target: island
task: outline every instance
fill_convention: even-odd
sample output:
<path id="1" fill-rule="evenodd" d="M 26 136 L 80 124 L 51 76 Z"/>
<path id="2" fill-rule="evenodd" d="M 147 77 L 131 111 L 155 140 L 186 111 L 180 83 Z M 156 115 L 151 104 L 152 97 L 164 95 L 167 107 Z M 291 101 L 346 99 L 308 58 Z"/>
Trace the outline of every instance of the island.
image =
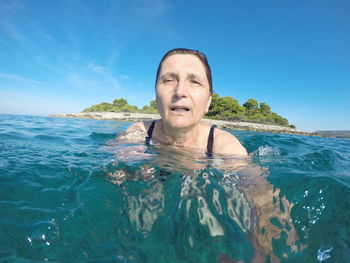
<path id="1" fill-rule="evenodd" d="M 316 135 L 316 134 L 296 129 L 295 125 L 289 123 L 287 119 L 271 111 L 271 107 L 265 102 L 258 103 L 256 99 L 250 99 L 240 105 L 237 100 L 229 96 L 221 97 L 217 94 L 212 94 L 212 102 L 208 112 L 202 120 L 211 125 L 216 124 L 219 128 L 234 129 L 240 129 L 244 130 L 265 132 L 284 133 L 306 135 Z M 149 104 L 140 109 L 137 106 L 129 105 L 126 99 L 120 98 L 115 100 L 111 103 L 103 102 L 99 104 L 93 105 L 79 113 L 50 115 L 56 117 L 83 118 L 103 120 L 124 121 L 131 121 L 131 122 L 158 119 L 161 118 L 157 112 L 156 100 L 152 100 Z"/>
<path id="2" fill-rule="evenodd" d="M 341 138 L 345 138 L 350 139 L 350 130 L 329 130 L 325 131 L 315 131 L 315 135 L 316 134 L 320 136 L 327 137 Z"/>

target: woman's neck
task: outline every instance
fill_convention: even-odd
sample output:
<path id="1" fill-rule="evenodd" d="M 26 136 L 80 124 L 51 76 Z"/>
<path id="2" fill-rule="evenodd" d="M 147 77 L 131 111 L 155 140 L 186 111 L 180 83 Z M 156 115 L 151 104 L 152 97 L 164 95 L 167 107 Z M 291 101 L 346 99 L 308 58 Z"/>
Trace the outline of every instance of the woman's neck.
<path id="1" fill-rule="evenodd" d="M 156 140 L 160 143 L 166 145 L 171 145 L 177 147 L 185 147 L 196 148 L 198 147 L 199 129 L 200 124 L 198 124 L 192 127 L 175 129 L 174 128 L 167 125 L 161 120 L 159 122 L 159 128 L 157 133 Z"/>

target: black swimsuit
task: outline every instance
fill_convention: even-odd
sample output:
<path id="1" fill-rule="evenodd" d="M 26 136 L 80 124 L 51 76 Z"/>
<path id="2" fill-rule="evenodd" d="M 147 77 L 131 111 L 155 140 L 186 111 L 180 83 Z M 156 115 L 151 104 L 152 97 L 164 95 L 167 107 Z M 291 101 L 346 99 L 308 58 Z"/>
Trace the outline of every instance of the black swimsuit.
<path id="1" fill-rule="evenodd" d="M 210 129 L 209 135 L 208 136 L 207 145 L 207 149 L 206 153 L 208 156 L 212 156 L 213 150 L 214 132 L 216 125 L 212 125 Z M 150 141 L 152 137 L 153 132 L 155 125 L 155 124 L 157 120 L 153 120 L 147 132 L 147 136 L 145 141 L 146 145 L 150 145 Z"/>

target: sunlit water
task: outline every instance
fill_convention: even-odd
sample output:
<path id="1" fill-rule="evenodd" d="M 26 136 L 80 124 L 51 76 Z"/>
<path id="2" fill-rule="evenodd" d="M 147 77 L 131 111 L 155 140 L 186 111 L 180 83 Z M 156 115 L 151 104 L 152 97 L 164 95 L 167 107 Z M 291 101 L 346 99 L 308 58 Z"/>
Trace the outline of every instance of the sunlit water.
<path id="1" fill-rule="evenodd" d="M 236 158 L 217 156 L 210 158 L 185 152 L 178 152 L 137 144 L 116 143 L 113 139 L 128 127 L 131 123 L 10 115 L 0 115 L 0 262 L 190 262 L 276 262 L 350 262 L 350 140 L 240 131 L 230 131 L 240 139 L 252 157 L 252 163 Z"/>

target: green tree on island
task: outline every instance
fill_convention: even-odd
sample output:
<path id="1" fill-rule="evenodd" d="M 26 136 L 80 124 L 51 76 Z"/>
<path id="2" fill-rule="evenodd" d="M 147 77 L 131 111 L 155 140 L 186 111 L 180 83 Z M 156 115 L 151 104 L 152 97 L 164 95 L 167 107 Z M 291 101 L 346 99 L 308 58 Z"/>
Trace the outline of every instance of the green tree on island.
<path id="1" fill-rule="evenodd" d="M 143 106 L 142 110 L 141 111 L 141 112 L 145 113 L 149 113 L 152 114 L 157 113 L 157 107 L 156 100 L 153 100 L 151 101 L 149 106 Z"/>
<path id="2" fill-rule="evenodd" d="M 239 120 L 239 116 L 243 115 L 244 114 L 244 110 L 239 104 L 237 100 L 232 98 L 233 97 L 222 97 L 222 98 L 217 94 L 213 94 L 212 97 L 212 101 L 209 110 L 205 116 L 206 117 L 213 119 L 232 120 Z"/>
<path id="3" fill-rule="evenodd" d="M 271 112 L 271 107 L 266 104 L 267 103 L 263 102 L 261 103 L 260 104 L 260 110 L 263 115 L 268 116 Z"/>
<path id="4" fill-rule="evenodd" d="M 253 111 L 258 109 L 258 102 L 254 99 L 249 99 L 248 101 L 243 104 L 243 108 L 244 107 L 249 111 Z"/>
<path id="5" fill-rule="evenodd" d="M 99 104 L 94 105 L 89 108 L 83 110 L 83 112 L 139 112 L 139 109 L 135 106 L 129 105 L 126 99 L 122 98 L 118 99 L 115 99 L 112 104 L 104 102 Z"/>

